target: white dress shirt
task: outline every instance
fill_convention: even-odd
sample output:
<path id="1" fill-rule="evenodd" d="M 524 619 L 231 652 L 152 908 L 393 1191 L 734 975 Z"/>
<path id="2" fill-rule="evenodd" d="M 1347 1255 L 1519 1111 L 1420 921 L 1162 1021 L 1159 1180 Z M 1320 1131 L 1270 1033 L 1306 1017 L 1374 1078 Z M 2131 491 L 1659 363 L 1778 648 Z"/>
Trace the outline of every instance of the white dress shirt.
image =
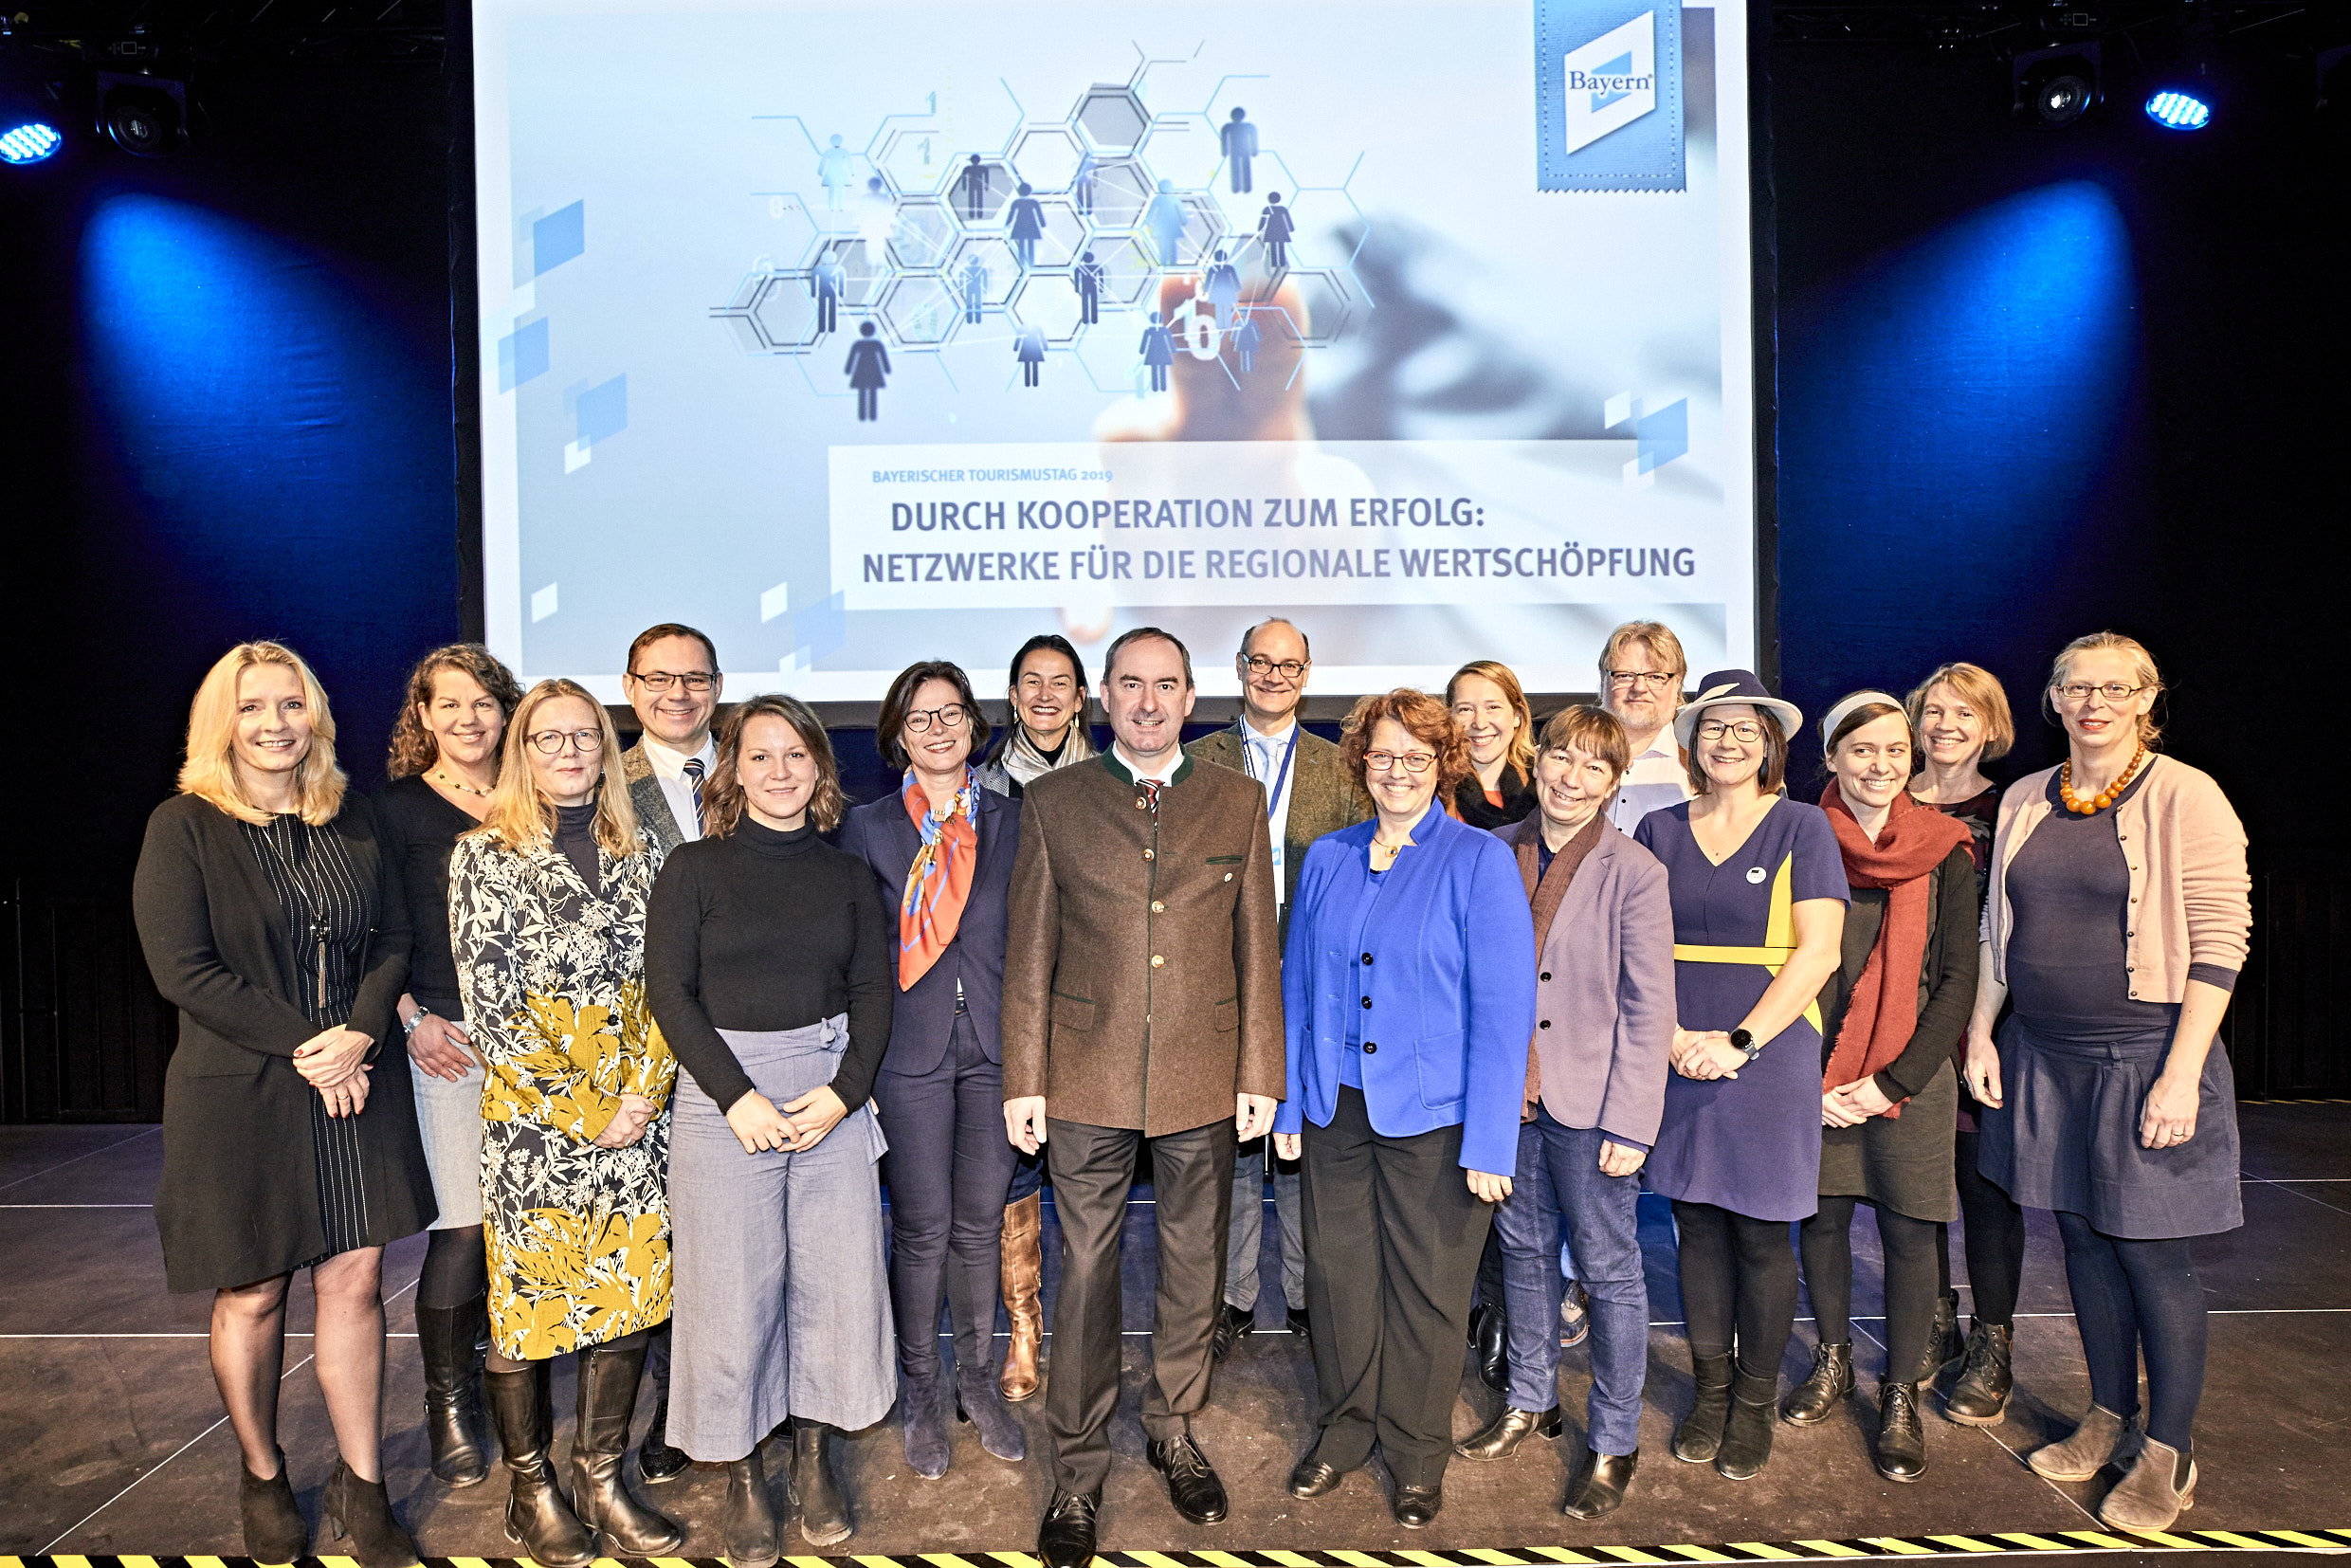
<path id="1" fill-rule="evenodd" d="M 1165 762 L 1156 769 L 1144 767 L 1125 751 L 1122 744 L 1114 740 L 1113 750 L 1120 763 L 1133 777 L 1138 784 L 1147 780 L 1166 785 L 1177 768 L 1182 765 L 1185 756 L 1180 746 L 1174 749 Z"/>
<path id="2" fill-rule="evenodd" d="M 1261 734 L 1244 718 L 1240 722 L 1247 772 L 1269 791 L 1268 834 L 1271 849 L 1274 893 L 1278 911 L 1285 902 L 1285 844 L 1287 812 L 1296 775 L 1294 756 L 1285 774 L 1283 763 L 1296 738 L 1297 727 L 1294 718 L 1280 733 L 1270 736 Z"/>
<path id="3" fill-rule="evenodd" d="M 1607 811 L 1611 824 L 1628 836 L 1648 811 L 1675 805 L 1691 798 L 1686 771 L 1669 724 L 1658 731 L 1649 748 L 1632 758 Z"/>
<path id="4" fill-rule="evenodd" d="M 682 842 L 693 842 L 702 837 L 694 800 L 694 787 L 685 775 L 685 762 L 699 758 L 702 764 L 703 783 L 705 791 L 716 761 L 715 744 L 707 736 L 699 753 L 685 753 L 674 749 L 647 733 L 641 738 L 646 757 L 678 827 Z"/>

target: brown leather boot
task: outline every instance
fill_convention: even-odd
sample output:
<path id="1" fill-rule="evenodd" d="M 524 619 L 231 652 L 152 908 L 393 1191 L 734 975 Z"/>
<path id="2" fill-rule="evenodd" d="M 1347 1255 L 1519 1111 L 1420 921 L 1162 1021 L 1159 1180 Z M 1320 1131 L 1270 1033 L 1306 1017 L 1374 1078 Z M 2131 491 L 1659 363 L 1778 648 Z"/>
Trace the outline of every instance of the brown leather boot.
<path id="1" fill-rule="evenodd" d="M 1040 1386 L 1039 1360 L 1042 1340 L 1041 1192 L 1005 1208 L 1001 1239 L 1000 1289 L 1010 1323 L 1010 1340 L 1000 1371 L 1000 1391 L 1005 1401 L 1018 1404 L 1033 1396 Z"/>

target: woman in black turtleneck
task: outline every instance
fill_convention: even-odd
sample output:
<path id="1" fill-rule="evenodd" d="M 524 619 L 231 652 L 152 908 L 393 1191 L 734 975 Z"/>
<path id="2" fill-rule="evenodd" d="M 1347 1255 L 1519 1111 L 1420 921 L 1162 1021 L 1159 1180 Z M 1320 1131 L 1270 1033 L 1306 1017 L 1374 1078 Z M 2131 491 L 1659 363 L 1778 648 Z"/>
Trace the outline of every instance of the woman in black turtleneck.
<path id="1" fill-rule="evenodd" d="M 845 804 L 830 746 L 815 715 L 793 698 L 770 694 L 741 704 L 727 719 L 705 800 L 705 837 L 673 851 L 652 894 L 647 935 L 648 1003 L 682 1065 L 669 1176 L 677 1292 L 667 1438 L 696 1460 L 727 1465 L 726 1554 L 738 1568 L 765 1568 L 780 1552 L 758 1445 L 790 1416 L 803 1537 L 819 1547 L 847 1539 L 853 1525 L 826 1453 L 829 1431 L 868 1427 L 886 1415 L 897 1393 L 877 1162 L 884 1144 L 867 1100 L 890 1035 L 895 979 L 890 903 L 865 863 L 816 836 L 839 823 Z"/>
<path id="2" fill-rule="evenodd" d="M 541 681 L 516 706 L 483 825 L 458 839 L 448 866 L 451 946 L 464 1016 L 484 1060 L 483 1194 L 492 1340 L 483 1379 L 512 1483 L 506 1528 L 544 1568 L 575 1568 L 604 1554 L 652 1557 L 676 1551 L 683 1532 L 632 1497 L 621 1470 L 649 1331 L 670 1317 L 669 1228 L 665 1185 L 675 1062 L 644 1008 L 646 906 L 662 854 L 618 783 L 618 743 L 606 710 L 574 682 Z M 569 1502 L 552 1472 L 551 1360 L 576 1355 L 578 1428 L 571 1448 Z"/>

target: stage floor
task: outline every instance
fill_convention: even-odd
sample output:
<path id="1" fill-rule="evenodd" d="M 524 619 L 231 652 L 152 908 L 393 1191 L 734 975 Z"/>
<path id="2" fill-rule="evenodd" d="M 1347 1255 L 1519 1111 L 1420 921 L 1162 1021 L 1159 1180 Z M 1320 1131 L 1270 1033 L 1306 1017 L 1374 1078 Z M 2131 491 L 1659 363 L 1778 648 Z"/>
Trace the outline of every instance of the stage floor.
<path id="1" fill-rule="evenodd" d="M 1856 1334 L 1863 1390 L 1849 1409 L 1811 1431 L 1779 1426 L 1771 1468 L 1743 1486 L 1670 1459 L 1669 1434 L 1691 1392 L 1663 1202 L 1643 1199 L 1653 1322 L 1639 1477 L 1623 1509 L 1594 1526 L 1557 1511 L 1580 1434 L 1585 1353 L 1567 1351 L 1561 1376 L 1569 1435 L 1499 1464 L 1454 1463 L 1435 1524 L 1408 1533 L 1392 1522 L 1377 1465 L 1314 1504 L 1291 1500 L 1282 1484 L 1309 1433 L 1313 1378 L 1304 1342 L 1283 1333 L 1269 1223 L 1259 1328 L 1220 1368 L 1212 1402 L 1194 1429 L 1231 1491 L 1231 1519 L 1201 1530 L 1178 1520 L 1146 1463 L 1135 1414 L 1154 1276 L 1148 1190 L 1137 1190 L 1129 1219 L 1126 1383 L 1101 1529 L 1104 1552 L 1215 1554 L 1431 1553 L 1421 1563 L 1704 1559 L 1693 1542 L 1736 1559 L 2118 1547 L 2092 1511 L 2112 1475 L 2077 1486 L 2042 1482 L 2017 1456 L 2063 1431 L 2088 1400 L 2053 1224 L 2034 1214 L 2015 1342 L 2017 1393 L 2001 1426 L 1969 1430 L 1928 1415 L 1929 1473 L 1910 1486 L 1882 1482 L 1868 1461 L 1881 1329 L 1874 1227 L 1856 1224 Z M 172 1556 L 237 1554 L 238 1460 L 206 1363 L 207 1298 L 168 1294 L 149 1205 L 161 1163 L 158 1128 L 0 1126 L 0 1553 Z M 2202 1478 L 2181 1536 L 2142 1545 L 2351 1546 L 2351 1536 L 2246 1536 L 2351 1525 L 2341 1437 L 2351 1400 L 2351 1103 L 2242 1104 L 2245 1228 L 2196 1245 L 2197 1266 L 2213 1309 L 2210 1377 L 2196 1438 Z M 1022 1466 L 994 1461 L 958 1426 L 948 1477 L 924 1483 L 906 1468 L 893 1423 L 851 1436 L 841 1462 L 859 1529 L 839 1552 L 892 1556 L 1029 1551 L 1048 1488 L 1039 1402 L 1021 1407 L 1032 1456 Z M 395 1504 L 429 1556 L 504 1558 L 502 1477 L 453 1493 L 428 1477 L 411 1304 L 420 1237 L 390 1249 L 386 1465 Z M 281 1426 L 297 1490 L 313 1519 L 335 1449 L 308 1355 L 309 1293 L 296 1286 Z M 723 1476 L 700 1469 L 643 1495 L 690 1529 L 683 1556 L 716 1558 Z M 1454 1415 L 1457 1433 L 1477 1430 L 1499 1403 L 1469 1376 Z M 1793 1383 L 1811 1364 L 1810 1319 L 1800 1322 L 1783 1370 Z M 569 1413 L 569 1377 L 558 1373 L 557 1411 Z M 1357 1558 L 1358 1568 L 1413 1559 Z"/>

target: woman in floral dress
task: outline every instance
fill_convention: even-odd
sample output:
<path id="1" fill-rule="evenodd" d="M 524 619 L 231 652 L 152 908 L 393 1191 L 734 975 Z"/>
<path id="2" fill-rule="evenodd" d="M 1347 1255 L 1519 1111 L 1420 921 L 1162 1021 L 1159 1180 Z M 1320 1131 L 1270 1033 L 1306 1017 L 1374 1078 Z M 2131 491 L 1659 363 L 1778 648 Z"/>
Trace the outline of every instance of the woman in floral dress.
<path id="1" fill-rule="evenodd" d="M 646 1351 L 646 1332 L 669 1319 L 672 1277 L 665 1178 L 674 1061 L 645 1002 L 645 910 L 662 851 L 637 823 L 626 787 L 602 787 L 620 749 L 606 710 L 574 683 L 551 679 L 527 692 L 509 725 L 499 781 L 482 828 L 459 839 L 449 866 L 452 944 L 466 1017 L 487 1064 L 482 1173 L 492 1341 L 484 1381 L 513 1485 L 505 1528 L 543 1568 L 576 1568 L 597 1556 L 596 1531 L 610 1555 L 658 1556 L 677 1550 L 683 1532 L 631 1496 L 622 1477 L 623 1455 Z M 577 1419 L 568 1504 L 552 1472 L 551 1358 L 577 1354 Z"/>

